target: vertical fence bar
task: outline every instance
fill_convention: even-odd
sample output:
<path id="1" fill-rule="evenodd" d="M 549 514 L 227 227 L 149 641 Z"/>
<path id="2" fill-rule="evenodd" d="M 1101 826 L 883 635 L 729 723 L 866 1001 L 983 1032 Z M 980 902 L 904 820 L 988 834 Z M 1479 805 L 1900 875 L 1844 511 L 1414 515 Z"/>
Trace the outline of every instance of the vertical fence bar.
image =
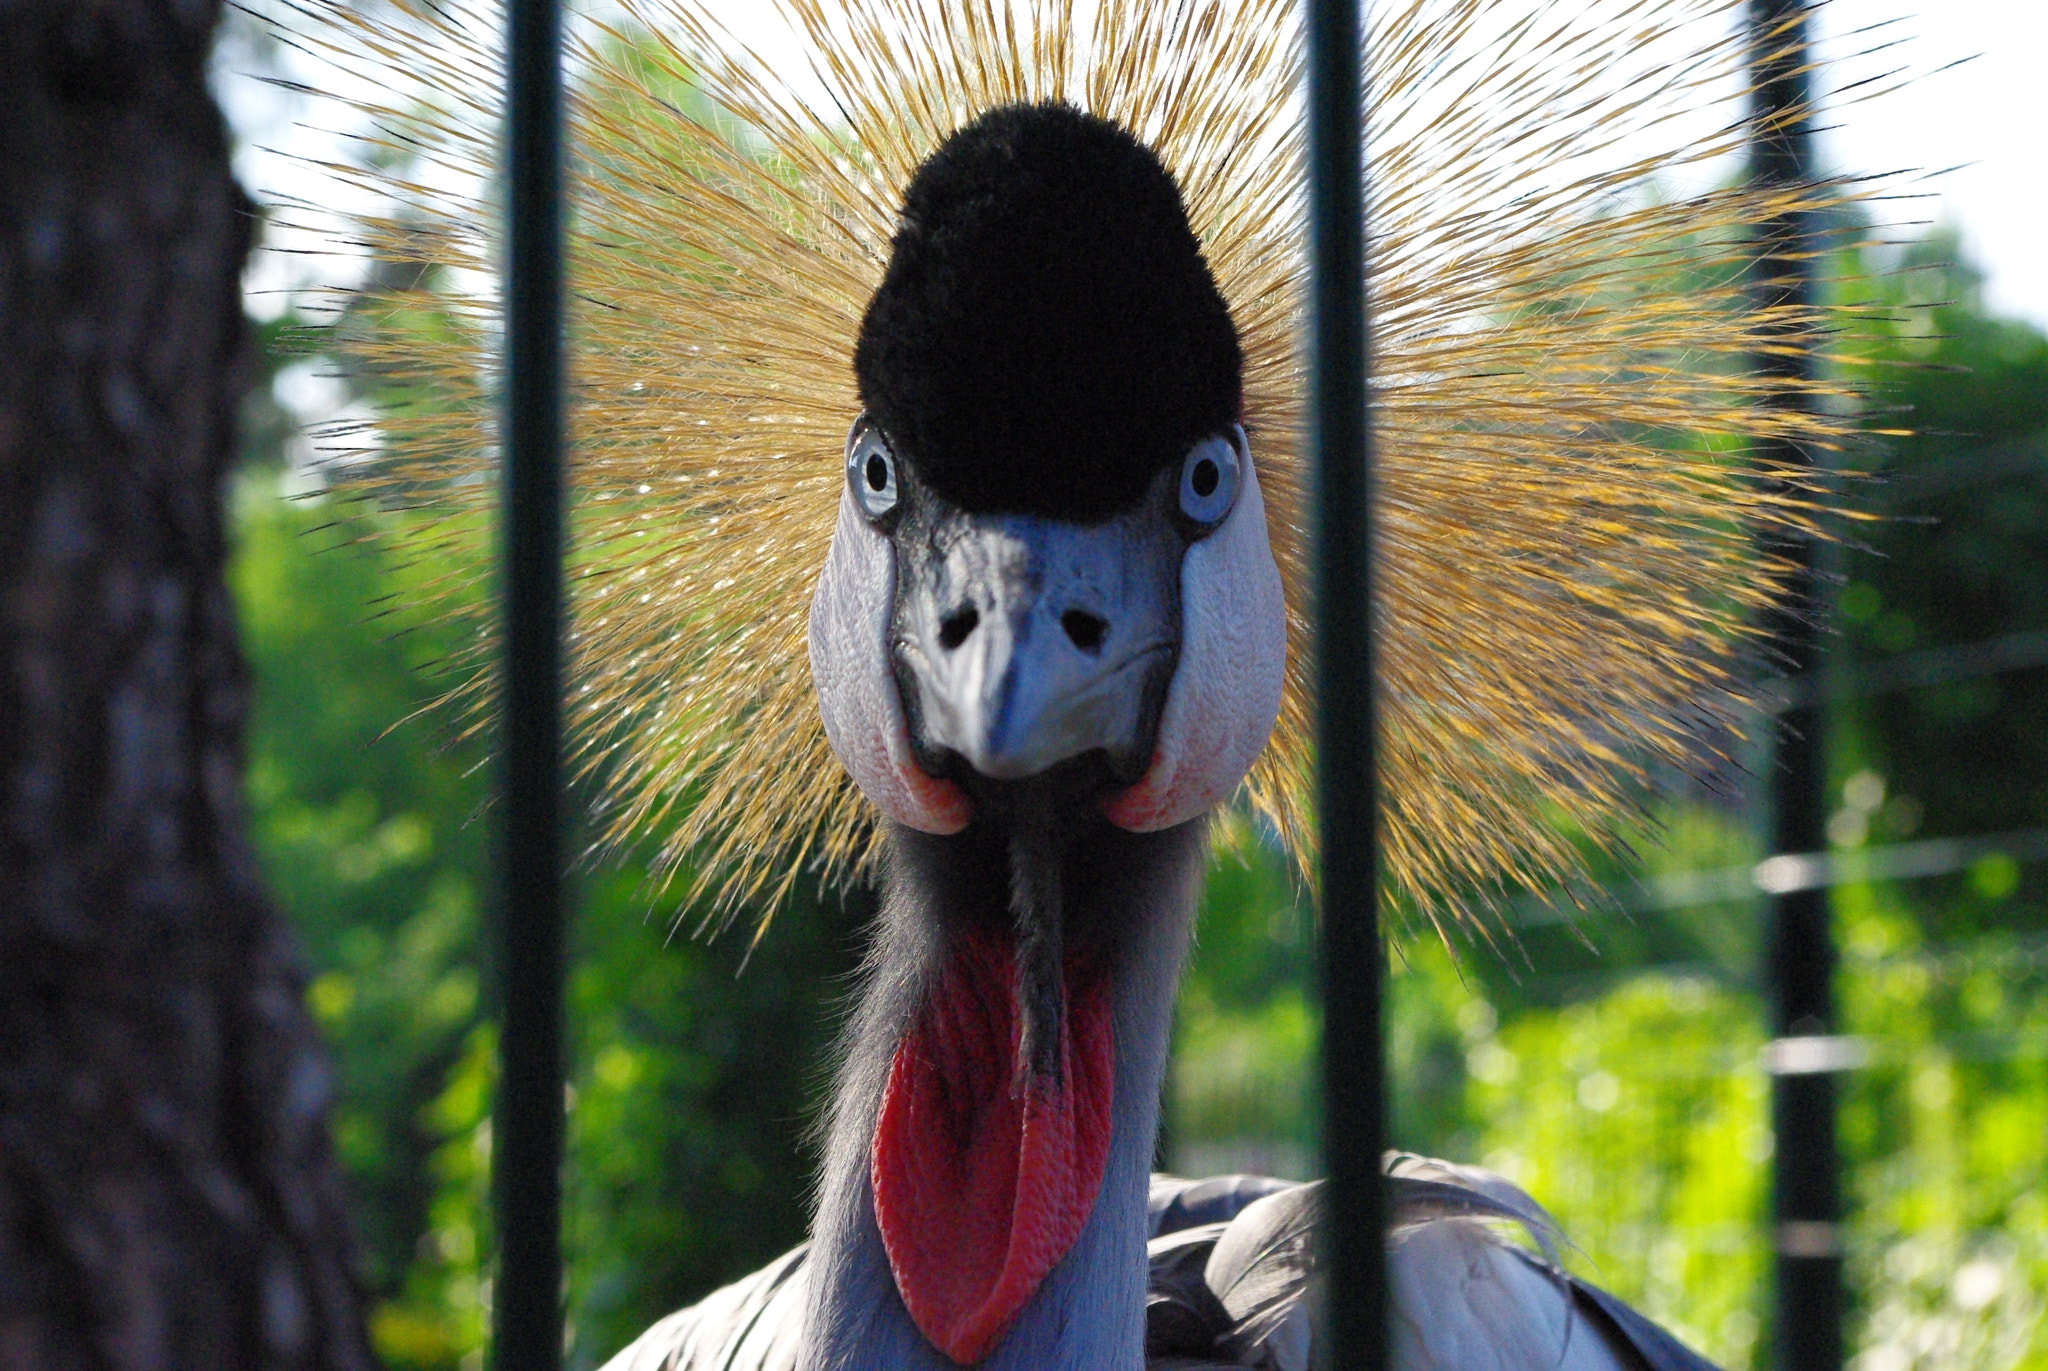
<path id="1" fill-rule="evenodd" d="M 505 440 L 504 796 L 500 1068 L 493 1151 L 493 1184 L 499 1263 L 493 1294 L 492 1365 L 499 1371 L 557 1371 L 562 1355 L 560 1208 L 564 1125 L 560 627 L 562 534 L 563 343 L 561 44 L 558 0 L 509 0 L 507 151 L 509 241 L 505 291 L 504 429 Z"/>
<path id="2" fill-rule="evenodd" d="M 1818 1063 L 1817 1069 L 1776 1069 L 1773 1074 L 1775 1303 L 1776 1364 L 1784 1371 L 1838 1371 L 1843 1360 L 1839 1169 L 1835 1132 L 1835 1089 L 1828 1051 L 1776 1051 L 1772 1061 Z M 1795 187 L 1813 177 L 1809 0 L 1749 0 L 1755 109 L 1751 175 L 1763 186 Z M 1833 954 L 1827 889 L 1813 888 L 1773 896 L 1766 977 L 1774 995 L 1773 1026 L 1778 1039 L 1826 1040 L 1834 1033 Z M 1778 854 L 1826 850 L 1823 691 L 1811 690 L 1782 716 L 1771 780 L 1771 849 Z M 1767 627 L 1782 668 L 1795 678 L 1816 681 L 1820 665 L 1822 601 L 1815 540 L 1788 536 L 1767 548 L 1793 567 L 1783 602 Z M 1807 212 L 1788 210 L 1765 225 L 1755 276 L 1758 301 L 1767 308 L 1803 310 L 1815 302 L 1815 226 Z M 1785 405 L 1808 403 L 1797 386 L 1814 375 L 1814 357 L 1805 345 L 1775 350 L 1757 359 L 1762 371 L 1786 381 Z M 1813 458 L 1796 444 L 1780 443 L 1764 455 L 1776 463 L 1809 463 Z"/>
<path id="3" fill-rule="evenodd" d="M 1382 1154 L 1384 1142 L 1381 945 L 1377 917 L 1376 785 L 1371 599 L 1370 452 L 1364 188 L 1363 45 L 1358 0 L 1313 0 L 1306 11 L 1310 278 L 1308 429 L 1313 462 L 1316 563 L 1317 780 L 1320 823 L 1321 955 L 1327 1204 L 1322 1241 L 1330 1278 L 1326 1324 L 1317 1340 L 1324 1368 L 1378 1371 L 1386 1365 L 1387 1335 Z"/>

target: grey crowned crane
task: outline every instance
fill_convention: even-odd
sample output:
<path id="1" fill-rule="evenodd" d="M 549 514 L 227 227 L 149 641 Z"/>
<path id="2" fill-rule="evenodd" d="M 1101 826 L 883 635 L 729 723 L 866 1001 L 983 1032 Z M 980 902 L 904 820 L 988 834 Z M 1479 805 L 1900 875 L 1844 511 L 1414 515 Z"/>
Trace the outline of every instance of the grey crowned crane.
<path id="1" fill-rule="evenodd" d="M 884 904 L 838 1075 L 814 1230 L 806 1249 L 659 1325 L 611 1364 L 615 1371 L 702 1369 L 1109 1371 L 1171 1365 L 1308 1368 L 1314 1188 L 1246 1178 L 1192 1184 L 1150 1175 L 1175 994 L 1200 890 L 1209 810 L 1233 792 L 1266 743 L 1283 695 L 1286 610 L 1242 410 L 1242 349 L 1170 174 L 1129 132 L 1060 104 L 997 108 L 947 139 L 910 181 L 889 266 L 863 320 L 854 360 L 864 412 L 850 432 L 837 528 L 812 608 L 809 656 L 833 750 L 889 821 Z M 1436 1162 L 1402 1159 L 1391 1175 L 1402 1224 L 1394 1243 L 1401 1368 L 1687 1368 L 1705 1365 L 1622 1306 L 1493 1235 L 1485 1220 L 1514 1220 L 1549 1241 L 1543 1215 L 1503 1181 Z"/>
<path id="2" fill-rule="evenodd" d="M 1082 20 L 1069 0 L 775 0 L 827 97 L 808 96 L 690 0 L 625 0 L 572 31 L 573 717 L 616 838 L 656 827 L 716 917 L 818 869 L 828 879 L 881 872 L 887 889 L 833 1099 L 810 1243 L 647 1332 L 617 1369 L 1306 1367 L 1315 1188 L 1247 1178 L 1189 1183 L 1150 1176 L 1171 1014 L 1216 805 L 1247 803 L 1298 856 L 1308 843 L 1303 480 L 1298 453 L 1301 147 L 1290 0 L 1103 0 Z M 1627 842 L 1651 766 L 1688 764 L 1737 707 L 1746 623 L 1778 593 L 1756 533 L 1809 526 L 1798 474 L 1724 456 L 1757 436 L 1837 442 L 1844 408 L 1766 409 L 1748 359 L 1821 321 L 1753 306 L 1740 283 L 1750 225 L 1840 194 L 1829 186 L 1642 196 L 1645 175 L 1740 149 L 1740 118 L 1678 119 L 1693 104 L 1742 98 L 1741 0 L 1443 0 L 1375 7 L 1370 84 L 1385 862 L 1395 905 L 1442 932 L 1481 931 L 1502 889 L 1572 886 L 1590 849 Z M 424 269 L 341 293 L 337 350 L 405 384 L 338 477 L 445 515 L 413 525 L 452 569 L 489 498 L 493 127 L 498 107 L 493 26 L 461 6 L 307 0 L 295 41 L 335 65 L 365 128 L 350 242 Z M 1398 1349 L 1403 1367 L 1698 1367 L 1699 1361 L 1626 1307 L 1557 1269 L 1543 1211 L 1498 1176 L 1406 1157 L 1390 1162 Z"/>

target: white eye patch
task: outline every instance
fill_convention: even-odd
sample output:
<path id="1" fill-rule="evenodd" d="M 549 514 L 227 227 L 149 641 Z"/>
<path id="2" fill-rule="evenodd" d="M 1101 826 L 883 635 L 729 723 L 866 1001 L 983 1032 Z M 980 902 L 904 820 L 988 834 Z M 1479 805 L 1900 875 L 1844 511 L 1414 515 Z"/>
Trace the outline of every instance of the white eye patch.
<path id="1" fill-rule="evenodd" d="M 950 834 L 967 827 L 972 804 L 956 784 L 926 775 L 915 762 L 889 657 L 888 639 L 895 575 L 893 543 L 858 509 L 849 488 L 843 493 L 831 548 L 814 594 L 809 623 L 809 658 L 826 734 L 834 752 L 862 792 L 892 821 L 927 833 Z"/>
<path id="2" fill-rule="evenodd" d="M 1108 798 L 1102 809 L 1111 822 L 1130 831 L 1155 831 L 1184 823 L 1223 802 L 1242 780 L 1267 743 L 1281 704 L 1286 660 L 1286 612 L 1281 580 L 1270 549 L 1261 494 L 1247 449 L 1236 506 L 1212 535 L 1187 547 L 1181 570 L 1182 641 L 1151 764 L 1137 784 Z"/>

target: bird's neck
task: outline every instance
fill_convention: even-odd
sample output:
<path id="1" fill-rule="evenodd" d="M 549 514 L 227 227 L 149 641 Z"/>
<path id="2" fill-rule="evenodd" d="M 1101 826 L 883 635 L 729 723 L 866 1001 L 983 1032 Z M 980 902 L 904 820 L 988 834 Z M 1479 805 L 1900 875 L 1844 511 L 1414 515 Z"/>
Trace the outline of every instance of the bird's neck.
<path id="1" fill-rule="evenodd" d="M 1076 1236 L 978 1366 L 1006 1371 L 1138 1371 L 1143 1361 L 1146 1201 L 1175 996 L 1206 855 L 1205 820 L 1163 832 L 1133 835 L 1101 824 L 1061 843 L 1058 866 L 1068 950 L 1103 978 L 1111 1048 L 1108 1152 L 1098 1189 Z M 807 1371 L 942 1371 L 957 1364 L 930 1343 L 906 1309 L 878 1218 L 874 1174 L 884 1100 L 922 1054 L 900 1052 L 941 990 L 948 963 L 963 935 L 1010 928 L 1012 836 L 978 826 L 956 837 L 934 837 L 903 830 L 892 833 L 888 880 L 862 992 L 836 1082 L 810 1257 L 810 1305 L 799 1363 Z"/>

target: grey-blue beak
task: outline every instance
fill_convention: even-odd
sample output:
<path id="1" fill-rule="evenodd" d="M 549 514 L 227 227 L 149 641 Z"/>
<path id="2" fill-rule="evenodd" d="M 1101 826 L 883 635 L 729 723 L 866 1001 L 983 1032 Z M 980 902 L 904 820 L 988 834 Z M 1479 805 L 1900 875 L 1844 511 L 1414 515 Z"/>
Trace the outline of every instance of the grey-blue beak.
<path id="1" fill-rule="evenodd" d="M 1135 778 L 1147 764 L 1179 648 L 1179 574 L 1184 542 L 1158 514 L 1134 512 L 1095 526 L 1021 516 L 947 515 L 907 548 L 900 543 L 893 642 L 898 681 L 919 753 L 943 770 L 950 754 L 987 779 L 1010 782 L 1038 775 L 1068 760 L 1099 749 L 1119 777 Z"/>

